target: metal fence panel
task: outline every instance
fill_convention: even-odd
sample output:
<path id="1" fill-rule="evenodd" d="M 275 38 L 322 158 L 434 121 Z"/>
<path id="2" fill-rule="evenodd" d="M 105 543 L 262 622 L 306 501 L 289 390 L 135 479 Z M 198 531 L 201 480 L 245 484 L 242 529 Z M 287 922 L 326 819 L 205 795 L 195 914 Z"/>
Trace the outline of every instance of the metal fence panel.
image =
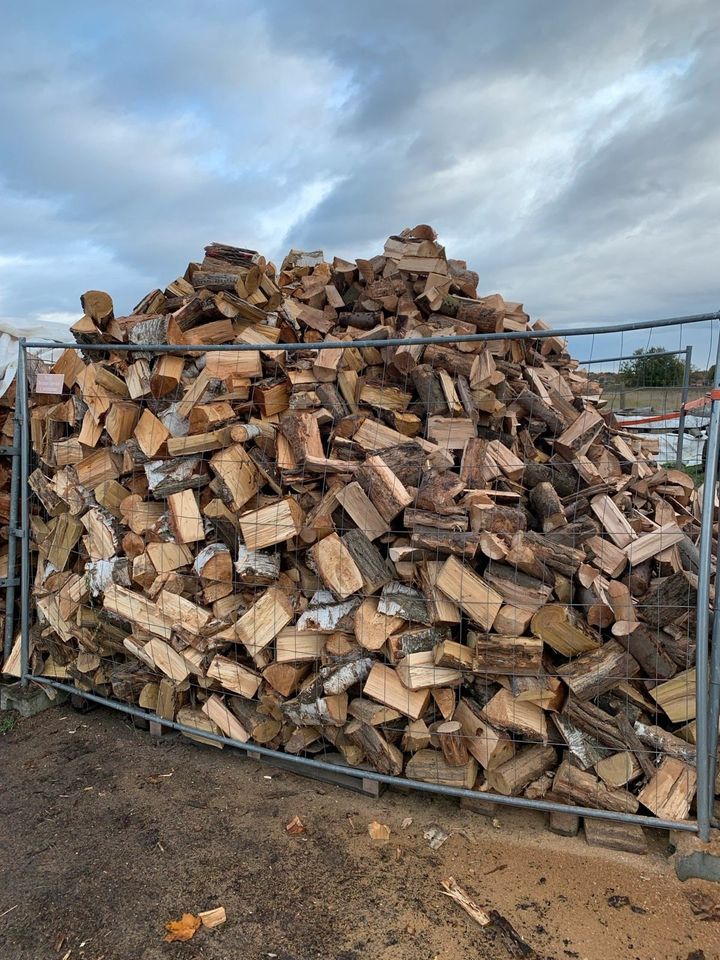
<path id="1" fill-rule="evenodd" d="M 686 629 L 690 631 L 693 620 L 695 625 L 696 671 L 697 782 L 697 818 L 679 821 L 640 815 L 619 810 L 599 809 L 590 806 L 566 804 L 540 795 L 535 797 L 508 795 L 492 790 L 483 791 L 439 783 L 431 783 L 400 777 L 384 771 L 346 765 L 320 759 L 321 754 L 327 753 L 330 745 L 325 736 L 331 732 L 321 725 L 316 740 L 309 739 L 304 750 L 301 744 L 298 753 L 282 753 L 283 759 L 304 768 L 322 767 L 344 774 L 368 780 L 411 786 L 430 793 L 439 793 L 546 811 L 572 812 L 586 816 L 694 831 L 707 838 L 711 819 L 715 752 L 717 748 L 717 719 L 720 690 L 720 644 L 714 643 L 712 671 L 710 665 L 709 632 L 709 609 L 713 520 L 718 448 L 720 441 L 720 401 L 713 395 L 708 448 L 708 464 L 702 510 L 702 519 L 699 543 L 699 560 L 696 610 L 684 610 Z M 41 346 L 46 350 L 48 345 L 37 342 L 21 342 L 18 369 L 18 413 L 21 429 L 21 498 L 20 521 L 22 536 L 22 561 L 21 584 L 22 618 L 21 624 L 22 640 L 21 652 L 22 674 L 24 682 L 32 681 L 64 690 L 70 689 L 89 700 L 113 707 L 128 714 L 158 721 L 168 727 L 197 735 L 197 728 L 184 723 L 176 717 L 163 718 L 146 709 L 137 706 L 137 701 L 125 703 L 107 695 L 112 686 L 108 681 L 109 676 L 125 659 L 121 646 L 100 638 L 97 673 L 93 672 L 93 679 L 79 671 L 75 660 L 70 675 L 76 683 L 69 685 L 67 671 L 59 670 L 57 675 L 47 675 L 48 659 L 38 658 L 31 650 L 31 629 L 34 623 L 35 610 L 31 602 L 31 582 L 35 582 L 35 591 L 42 600 L 43 586 L 55 571 L 48 567 L 46 556 L 39 561 L 45 566 L 39 570 L 33 562 L 30 536 L 33 515 L 38 515 L 40 505 L 30 489 L 31 474 L 36 467 L 34 462 L 35 454 L 31 440 L 31 411 L 28 387 L 32 354 L 28 352 Z M 204 354 L 255 351 L 267 353 L 284 351 L 290 354 L 299 350 L 306 352 L 348 348 L 348 341 L 311 344 L 252 344 L 205 346 L 150 345 L 114 344 L 63 344 L 53 345 L 58 351 L 65 350 L 84 352 L 88 357 L 111 353 L 120 354 L 130 352 L 148 356 L 163 355 Z M 587 331 L 528 331 L 526 335 L 522 333 L 466 335 L 447 338 L 432 337 L 355 341 L 351 345 L 359 349 L 368 348 L 385 349 L 389 346 L 428 345 L 458 346 L 462 344 L 485 343 L 501 340 L 514 340 L 543 339 L 548 336 L 561 337 Z M 472 672 L 462 670 L 458 690 L 461 697 L 467 690 L 482 702 L 482 686 L 488 691 L 510 689 L 513 698 L 517 696 L 527 674 L 512 666 L 502 676 L 489 670 L 476 670 L 474 664 Z M 99 589 L 97 601 L 87 594 L 94 589 L 86 584 L 88 591 L 82 591 L 82 600 L 73 608 L 79 625 L 76 633 L 85 629 L 84 637 L 92 650 L 92 638 L 87 631 L 106 631 L 117 640 L 117 635 L 112 632 L 119 629 L 117 618 L 99 616 L 96 608 L 103 591 Z M 189 682 L 189 695 L 194 703 L 204 703 L 209 693 L 219 692 L 226 702 L 242 697 L 238 687 L 242 679 L 209 681 L 207 674 L 188 672 Z M 265 748 L 261 743 L 250 741 L 244 742 L 211 730 L 203 730 L 202 735 L 206 740 L 231 745 L 247 752 L 269 757 L 278 757 L 278 750 Z M 562 751 L 567 751 L 577 730 L 570 721 L 563 724 L 562 714 L 552 713 L 551 722 L 557 719 L 557 727 L 547 736 L 547 742 Z M 142 542 L 170 543 L 170 533 L 166 523 L 169 493 L 152 497 L 152 503 L 157 504 L 163 519 L 158 527 Z M 77 577 L 84 566 L 90 581 L 98 574 L 79 536 L 74 541 L 71 568 Z M 401 727 L 394 719 L 378 723 L 377 729 L 386 735 L 390 743 L 397 742 L 398 733 L 407 725 L 407 718 Z M 515 725 L 509 728 L 509 738 L 514 741 L 513 748 L 523 748 L 537 741 Z M 719 319 L 717 314 L 705 314 L 698 317 L 686 317 L 657 322 L 659 326 L 670 326 L 693 322 Z M 139 412 L 158 413 L 160 408 L 146 394 L 134 399 Z M 68 643 L 54 641 L 55 657 L 51 656 L 54 669 L 65 654 Z M 452 637 L 459 637 L 465 645 L 468 639 L 467 622 L 462 617 Z M 248 670 L 259 666 L 248 657 L 234 656 L 235 664 Z M 514 588 L 521 592 L 525 588 L 522 570 L 516 566 Z M 632 325 L 616 325 L 610 330 L 651 329 L 652 323 Z M 327 491 L 328 475 L 319 480 L 313 474 L 313 483 L 320 484 L 316 492 L 323 496 Z M 598 741 L 598 754 L 596 762 L 616 751 Z M 394 384 L 393 377 L 388 375 L 387 360 L 380 377 L 381 385 Z M 621 672 L 611 680 L 628 684 L 634 675 Z M 44 626 L 54 625 L 46 606 L 40 614 Z M 650 688 L 662 680 L 661 674 L 651 675 L 645 672 Z M 348 516 L 344 513 L 338 532 L 343 535 L 355 525 L 344 526 Z M 295 482 L 301 485 L 308 480 L 304 465 Z M 644 750 L 647 758 L 655 760 L 656 750 L 646 744 Z M 435 558 L 446 562 L 448 554 L 437 549 Z M 215 528 L 210 543 L 221 543 L 222 539 Z M 571 602 L 584 612 L 588 603 L 581 604 L 573 597 Z M 162 675 L 150 657 L 150 666 L 158 678 Z M 312 670 L 321 667 L 320 653 L 312 664 Z M 590 692 L 586 702 L 597 703 L 598 697 Z M 133 485 L 132 477 L 128 482 L 133 490 L 142 490 L 142 484 Z M 430 720 L 430 734 L 436 739 L 438 735 L 432 727 L 436 721 Z M 68 639 L 71 650 L 77 638 L 74 632 Z M 643 695 L 647 704 L 651 702 L 647 694 L 638 689 L 638 698 Z M 187 616 L 193 616 L 195 604 L 189 603 Z M 690 650 L 691 640 L 689 635 L 682 639 Z M 624 468 L 631 471 L 635 466 L 628 461 Z M 605 627 L 601 627 L 607 640 L 611 635 Z M 180 515 L 180 521 L 191 519 L 190 515 Z M 438 708 L 432 716 L 443 718 Z M 359 590 L 358 594 L 365 597 L 373 595 Z M 232 583 L 233 592 L 238 589 L 238 581 Z M 716 617 L 714 626 L 717 631 L 720 618 Z M 594 679 L 591 674 L 587 679 L 591 687 Z M 292 650 L 287 662 L 294 663 Z M 629 708 L 632 700 L 626 699 L 625 708 Z M 208 459 L 205 451 L 200 455 L 203 460 Z M 34 670 L 33 665 L 41 667 L 41 673 Z M 624 708 L 616 696 L 616 706 Z M 636 754 L 644 749 L 636 744 Z M 575 497 L 581 492 L 579 481 Z M 460 740 L 467 739 L 464 729 Z M 146 639 L 154 635 L 150 632 L 144 635 Z M 79 649 L 88 652 L 81 642 Z M 63 666 L 67 668 L 72 662 L 68 660 Z M 141 578 L 142 573 L 139 566 L 137 576 Z M 556 661 L 563 661 L 564 657 L 555 657 Z M 136 639 L 141 630 L 132 634 Z M 236 609 L 242 609 L 244 604 L 240 603 Z M 137 585 L 131 581 L 130 589 Z M 550 783 L 549 796 L 553 796 Z M 559 712 L 560 706 L 556 705 L 554 709 Z M 486 638 L 495 636 L 488 632 Z M 689 364 L 689 352 L 685 357 Z M 632 695 L 626 690 L 625 697 Z M 358 699 L 364 698 L 360 691 Z M 607 537 L 604 529 L 601 536 Z M 235 542 L 236 549 L 241 540 Z"/>

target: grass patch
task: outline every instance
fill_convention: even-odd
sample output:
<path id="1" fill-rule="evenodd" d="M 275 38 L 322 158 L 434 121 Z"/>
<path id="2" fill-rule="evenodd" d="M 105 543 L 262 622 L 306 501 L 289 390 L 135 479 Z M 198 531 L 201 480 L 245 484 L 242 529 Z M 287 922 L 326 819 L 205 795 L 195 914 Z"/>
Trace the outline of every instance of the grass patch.
<path id="1" fill-rule="evenodd" d="M 12 730 L 15 726 L 17 722 L 17 714 L 11 710 L 0 715 L 0 735 L 4 735 Z"/>
<path id="2" fill-rule="evenodd" d="M 696 485 L 697 486 L 702 485 L 704 478 L 704 471 L 702 465 L 698 464 L 699 465 L 684 465 L 679 468 L 693 479 Z M 663 463 L 662 466 L 667 469 L 675 469 L 676 467 L 674 462 Z"/>

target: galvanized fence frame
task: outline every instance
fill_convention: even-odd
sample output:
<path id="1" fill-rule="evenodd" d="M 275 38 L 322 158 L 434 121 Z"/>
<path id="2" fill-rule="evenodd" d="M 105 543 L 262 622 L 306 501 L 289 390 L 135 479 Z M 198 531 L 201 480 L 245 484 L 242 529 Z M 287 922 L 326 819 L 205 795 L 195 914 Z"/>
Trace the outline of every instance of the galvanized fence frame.
<path id="1" fill-rule="evenodd" d="M 8 531 L 7 576 L 0 579 L 0 588 L 5 588 L 5 625 L 3 643 L 3 660 L 6 661 L 10 655 L 15 635 L 15 611 L 16 589 L 20 584 L 17 568 L 17 543 L 19 536 L 18 520 L 20 471 L 20 444 L 21 426 L 17 406 L 13 413 L 13 444 L 9 446 L 0 446 L 0 456 L 6 456 L 12 459 Z"/>
<path id="2" fill-rule="evenodd" d="M 269 759 L 279 759 L 300 769 L 318 769 L 362 779 L 436 794 L 546 812 L 559 812 L 662 829 L 675 829 L 698 834 L 706 842 L 713 822 L 714 773 L 718 743 L 718 719 L 720 715 L 720 618 L 716 596 L 714 609 L 712 663 L 710 659 L 710 575 L 714 508 L 720 444 L 720 338 L 711 403 L 707 464 L 703 495 L 696 621 L 697 819 L 677 821 L 534 799 L 439 785 L 286 753 L 203 731 L 202 738 Z M 16 534 L 21 540 L 21 680 L 24 685 L 33 682 L 82 697 L 88 701 L 197 737 L 198 729 L 160 718 L 152 712 L 82 690 L 52 678 L 32 675 L 29 671 L 29 640 L 32 615 L 31 596 L 30 503 L 29 484 L 31 456 L 27 359 L 29 350 L 53 348 L 93 352 L 178 353 L 301 351 L 372 347 L 472 343 L 586 336 L 588 331 L 582 328 L 456 335 L 449 337 L 416 337 L 335 341 L 316 343 L 188 345 L 163 344 L 67 343 L 20 339 L 17 372 L 17 417 L 20 428 L 20 525 Z M 720 311 L 703 314 L 606 326 L 596 333 L 616 333 L 667 328 L 687 324 L 720 320 Z"/>

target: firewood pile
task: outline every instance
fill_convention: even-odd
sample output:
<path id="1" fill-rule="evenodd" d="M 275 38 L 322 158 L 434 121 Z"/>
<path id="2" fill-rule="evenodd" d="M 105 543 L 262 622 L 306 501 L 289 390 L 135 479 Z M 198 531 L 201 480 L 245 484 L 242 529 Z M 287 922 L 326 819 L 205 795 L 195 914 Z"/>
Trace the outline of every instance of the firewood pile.
<path id="1" fill-rule="evenodd" d="M 542 320 L 531 323 L 521 304 L 477 294 L 478 277 L 463 261 L 448 259 L 432 228 L 420 226 L 388 239 L 382 254 L 367 260 L 325 262 L 321 252 L 291 251 L 279 269 L 252 251 L 213 243 L 179 280 L 148 294 L 129 316 L 115 316 L 109 295 L 89 290 L 73 334 L 80 345 L 105 344 L 104 351 L 66 349 L 51 364 L 30 360 L 31 434 L 36 463 L 29 481 L 37 506 L 32 522 L 37 620 L 31 639 L 33 672 L 154 711 L 161 718 L 289 753 L 312 755 L 422 781 L 676 819 L 689 817 L 696 787 L 694 642 L 699 500 L 690 476 L 654 463 L 655 443 L 624 432 L 604 406 L 599 386 L 573 361 L 558 337 L 382 346 L 388 338 L 548 330 Z M 257 350 L 206 352 L 215 344 L 259 345 Z M 303 343 L 298 351 L 270 349 L 277 343 Z M 323 340 L 344 342 L 343 348 L 313 349 Z M 169 345 L 160 355 L 142 349 L 155 342 Z"/>

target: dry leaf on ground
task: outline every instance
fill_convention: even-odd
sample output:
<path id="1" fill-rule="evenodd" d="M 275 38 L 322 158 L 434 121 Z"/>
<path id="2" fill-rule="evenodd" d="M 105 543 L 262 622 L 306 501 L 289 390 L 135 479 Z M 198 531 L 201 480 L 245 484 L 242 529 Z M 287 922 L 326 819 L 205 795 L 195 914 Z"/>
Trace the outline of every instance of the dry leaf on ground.
<path id="1" fill-rule="evenodd" d="M 167 922 L 165 925 L 167 933 L 163 939 L 164 942 L 182 942 L 189 941 L 195 935 L 201 924 L 200 918 L 190 913 L 184 913 L 179 920 Z"/>

